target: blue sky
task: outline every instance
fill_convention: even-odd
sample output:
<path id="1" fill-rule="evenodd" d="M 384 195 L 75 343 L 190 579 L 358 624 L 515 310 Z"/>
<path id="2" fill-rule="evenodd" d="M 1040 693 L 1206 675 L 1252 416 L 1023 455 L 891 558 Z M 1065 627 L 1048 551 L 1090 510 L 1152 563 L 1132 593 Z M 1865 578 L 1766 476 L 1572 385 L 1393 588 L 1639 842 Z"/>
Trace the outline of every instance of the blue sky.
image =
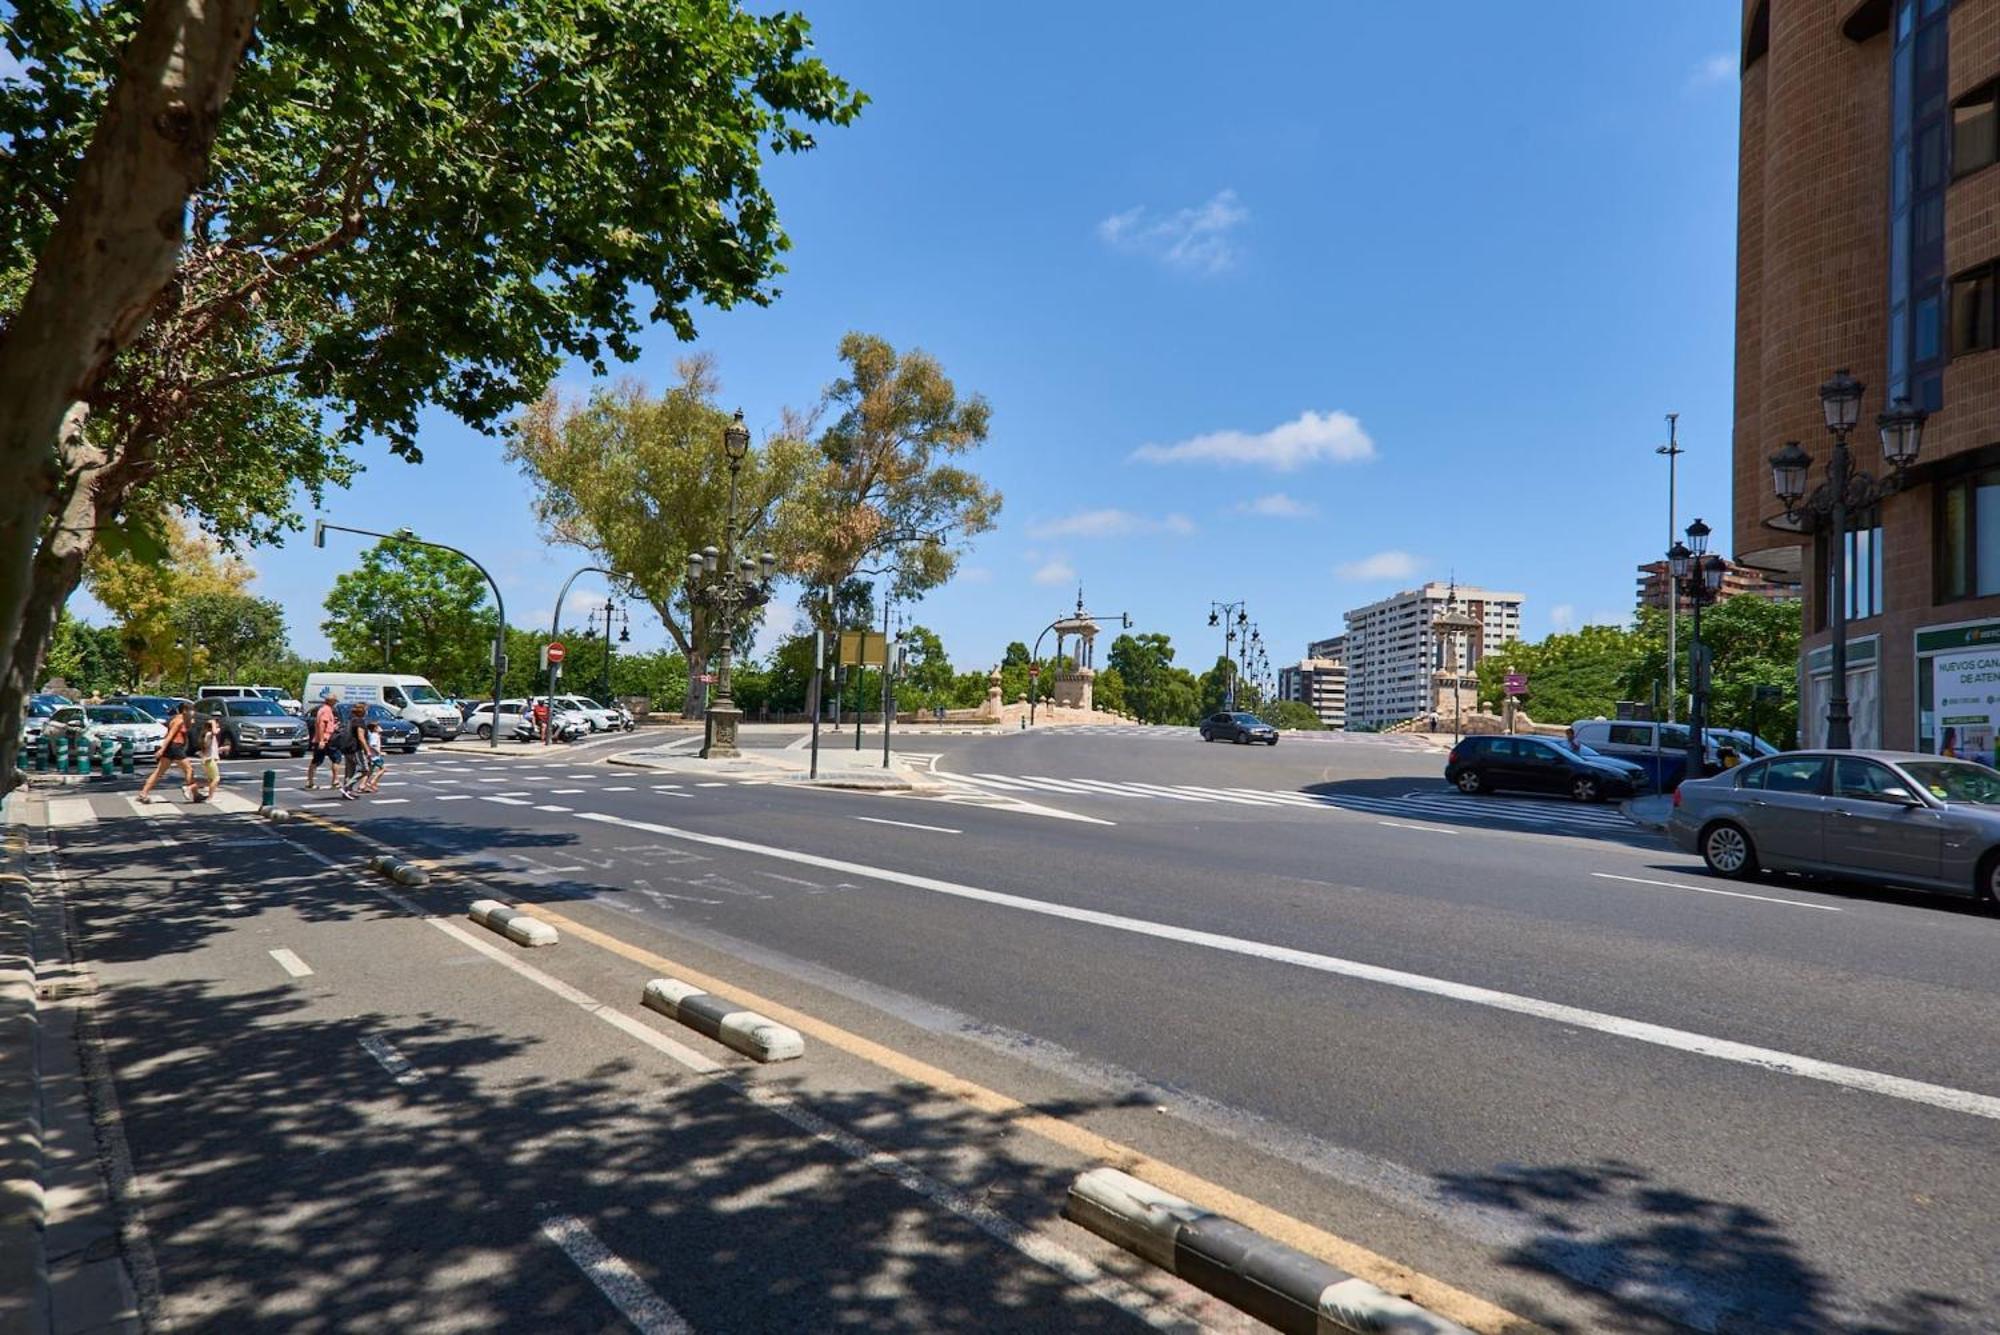
<path id="1" fill-rule="evenodd" d="M 727 389 L 760 433 L 836 376 L 835 343 L 850 328 L 926 349 L 994 406 L 992 437 L 975 462 L 1007 497 L 999 529 L 976 540 L 959 578 L 917 608 L 961 667 L 984 666 L 1066 609 L 1080 580 L 1092 607 L 1171 634 L 1184 664 L 1204 668 L 1221 647 L 1205 625 L 1210 599 L 1247 599 L 1279 663 L 1342 626 L 1342 611 L 1455 569 L 1459 580 L 1525 592 L 1527 634 L 1630 614 L 1636 566 L 1666 546 L 1664 413 L 1682 414 L 1681 524 L 1699 514 L 1727 534 L 1739 4 L 1296 4 L 1227 9 L 1187 4 L 808 3 L 822 56 L 874 98 L 857 125 L 769 171 L 794 248 L 775 305 L 698 317 Z M 546 620 L 558 584 L 584 558 L 547 548 L 530 519 L 527 484 L 499 463 L 496 444 L 440 417 L 416 469 L 376 451 L 354 490 L 329 501 L 330 518 L 468 545 L 502 577 L 512 621 Z M 262 592 L 287 606 L 296 646 L 317 653 L 325 590 L 357 549 L 315 550 L 306 539 L 252 554 Z M 659 385 L 686 347 L 660 329 L 631 373 Z M 662 642 L 658 625 L 634 612 L 634 642 Z"/>

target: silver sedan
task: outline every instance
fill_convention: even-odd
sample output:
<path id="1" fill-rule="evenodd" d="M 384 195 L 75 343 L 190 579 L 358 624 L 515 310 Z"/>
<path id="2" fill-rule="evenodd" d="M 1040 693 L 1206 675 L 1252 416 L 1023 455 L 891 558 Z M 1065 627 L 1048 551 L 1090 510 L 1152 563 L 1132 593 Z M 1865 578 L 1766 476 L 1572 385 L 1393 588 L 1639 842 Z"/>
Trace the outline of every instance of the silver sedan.
<path id="1" fill-rule="evenodd" d="M 1667 830 L 1678 846 L 1701 855 L 1712 873 L 1738 878 L 1778 871 L 1813 873 L 1970 895 L 2000 906 L 2000 773 L 1983 765 L 1925 754 L 1881 751 L 1819 752 L 1782 753 L 1708 778 L 1682 782 L 1675 795 Z"/>

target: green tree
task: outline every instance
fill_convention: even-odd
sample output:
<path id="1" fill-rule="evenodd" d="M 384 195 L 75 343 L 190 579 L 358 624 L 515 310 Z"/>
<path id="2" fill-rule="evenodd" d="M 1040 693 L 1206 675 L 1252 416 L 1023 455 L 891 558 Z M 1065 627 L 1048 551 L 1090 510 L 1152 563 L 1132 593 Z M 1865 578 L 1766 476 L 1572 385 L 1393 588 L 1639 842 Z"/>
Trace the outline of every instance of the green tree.
<path id="1" fill-rule="evenodd" d="M 282 608 L 274 601 L 234 591 L 214 591 L 195 594 L 180 601 L 173 611 L 174 621 L 205 647 L 210 663 L 224 681 L 239 684 L 240 670 L 247 662 L 282 657 L 288 649 Z"/>
<path id="2" fill-rule="evenodd" d="M 4 25 L 9 52 L 37 72 L 0 88 L 0 384 L 0 471 L 25 481 L 0 504 L 0 726 L 12 717 L 95 534 L 116 533 L 126 503 L 156 487 L 156 501 L 229 512 L 233 493 L 205 480 L 258 470 L 315 485 L 341 476 L 340 451 L 375 438 L 414 461 L 420 416 L 435 407 L 486 430 L 538 395 L 566 358 L 603 370 L 606 353 L 630 361 L 647 318 L 693 337 L 692 308 L 768 301 L 786 241 L 761 175 L 764 155 L 812 148 L 811 124 L 850 122 L 863 100 L 813 58 L 804 19 L 710 0 L 467 0 L 442 19 L 393 0 L 268 5 L 224 116 L 217 117 L 254 5 L 16 0 Z M 106 231 L 107 197 L 142 201 L 134 222 Z M 246 428 L 215 436 L 199 426 L 204 412 Z M 265 486 L 256 504 L 287 506 L 288 488 Z M 182 143 L 134 142 L 176 126 Z M 322 432 L 314 405 L 330 407 L 334 433 Z M 171 20 L 202 14 L 193 34 Z"/>
<path id="3" fill-rule="evenodd" d="M 1799 732 L 1798 667 L 1802 629 L 1802 602 L 1771 600 L 1740 594 L 1703 610 L 1702 639 L 1713 654 L 1708 722 L 1717 726 L 1747 727 L 1750 723 L 1752 698 L 1757 686 L 1778 688 L 1780 698 L 1757 704 L 1759 734 L 1781 746 L 1790 746 Z M 1647 607 L 1639 613 L 1634 655 L 1619 685 L 1625 699 L 1650 700 L 1654 682 L 1665 683 L 1666 611 Z M 1687 650 L 1692 641 L 1692 617 L 1683 614 L 1677 635 L 1681 659 L 1677 676 L 1684 689 L 1687 682 Z M 1685 717 L 1685 696 L 1676 714 Z"/>
<path id="4" fill-rule="evenodd" d="M 880 561 L 898 599 L 908 602 L 949 579 L 957 567 L 962 543 L 993 526 L 1001 505 L 1001 495 L 956 461 L 985 441 L 991 411 L 981 395 L 961 396 L 936 359 L 917 349 L 899 354 L 887 341 L 872 335 L 848 333 L 838 349 L 847 371 L 826 392 L 820 411 L 833 419 L 819 437 L 816 465 L 792 506 L 797 512 L 786 526 L 802 543 L 793 570 L 805 587 L 805 609 L 813 624 L 827 630 L 838 626 L 838 590 L 864 568 Z M 912 540 L 925 535 L 941 536 L 937 543 Z"/>
<path id="5" fill-rule="evenodd" d="M 66 611 L 60 617 L 44 667 L 46 679 L 61 679 L 74 691 L 90 696 L 107 694 L 134 682 L 134 671 L 117 628 L 112 626 L 94 627 L 75 618 Z"/>
<path id="6" fill-rule="evenodd" d="M 1635 697 L 1622 693 L 1642 650 L 1633 632 L 1621 627 L 1596 625 L 1548 636 L 1536 643 L 1514 642 L 1484 655 L 1477 669 L 1479 699 L 1490 708 L 1498 708 L 1505 694 L 1505 676 L 1514 672 L 1527 677 L 1528 691 L 1521 699 L 1522 706 L 1537 722 L 1566 724 L 1578 719 L 1612 715 L 1618 699 L 1647 699 L 1646 694 Z"/>
<path id="7" fill-rule="evenodd" d="M 1127 707 L 1124 678 L 1116 667 L 1107 666 L 1097 671 L 1093 687 L 1093 701 L 1098 708 L 1112 713 L 1124 713 Z"/>
<path id="8" fill-rule="evenodd" d="M 359 568 L 338 575 L 324 604 L 328 618 L 320 624 L 339 661 L 350 670 L 381 670 L 385 634 L 397 642 L 396 667 L 423 675 L 446 694 L 479 697 L 491 690 L 494 617 L 484 578 L 467 562 L 449 552 L 385 540 L 364 551 Z M 536 653 L 543 640 L 530 632 L 509 628 L 509 689 L 522 696 L 535 690 Z"/>
<path id="9" fill-rule="evenodd" d="M 551 391 L 516 418 L 509 431 L 507 454 L 536 484 L 535 515 L 551 540 L 586 551 L 644 597 L 692 666 L 690 692 L 681 708 L 692 717 L 700 712 L 699 676 L 715 646 L 709 611 L 691 598 L 686 556 L 723 540 L 730 483 L 721 437 L 731 418 L 715 401 L 718 387 L 712 359 L 694 356 L 679 363 L 679 381 L 663 396 L 653 397 L 631 382 L 598 389 L 580 404 L 568 403 Z M 781 501 L 797 492 L 805 475 L 809 447 L 795 436 L 780 434 L 748 452 L 738 475 L 739 552 L 771 550 L 785 563 L 797 563 L 796 544 L 777 523 Z M 755 618 L 744 618 L 744 643 L 755 633 Z"/>
<path id="10" fill-rule="evenodd" d="M 1136 635 L 1122 634 L 1115 639 L 1106 657 L 1107 666 L 1120 674 L 1128 707 L 1143 723 L 1192 724 L 1202 715 L 1201 686 L 1190 672 L 1173 666 L 1174 651 L 1168 636 L 1155 631 Z"/>
<path id="11" fill-rule="evenodd" d="M 1265 721 L 1282 730 L 1316 731 L 1324 729 L 1324 725 L 1311 708 L 1301 702 L 1288 700 L 1272 700 L 1264 703 L 1258 712 Z"/>
<path id="12" fill-rule="evenodd" d="M 902 646 L 904 667 L 896 689 L 896 698 L 899 709 L 915 709 L 928 711 L 940 706 L 950 707 L 955 675 L 941 640 L 931 629 L 914 624 L 903 632 Z"/>
<path id="13" fill-rule="evenodd" d="M 1255 711 L 1262 702 L 1261 692 L 1253 681 L 1243 676 L 1238 665 L 1225 656 L 1219 656 L 1214 666 L 1201 677 L 1199 686 L 1200 714 L 1205 716 L 1230 707 L 1230 688 L 1234 686 L 1234 709 Z"/>

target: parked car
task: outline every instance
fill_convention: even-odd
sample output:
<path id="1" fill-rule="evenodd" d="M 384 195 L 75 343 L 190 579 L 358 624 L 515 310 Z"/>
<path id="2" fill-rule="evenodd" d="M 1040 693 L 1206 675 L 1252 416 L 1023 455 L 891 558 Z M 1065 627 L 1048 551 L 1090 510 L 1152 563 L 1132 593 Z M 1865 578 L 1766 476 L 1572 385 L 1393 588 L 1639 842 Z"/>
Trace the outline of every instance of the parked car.
<path id="1" fill-rule="evenodd" d="M 621 711 L 603 706 L 589 698 L 571 695 L 554 697 L 556 708 L 571 710 L 582 716 L 588 724 L 591 732 L 613 731 L 628 727 L 629 716 L 621 716 Z"/>
<path id="2" fill-rule="evenodd" d="M 501 701 L 499 735 L 504 740 L 530 740 L 537 735 L 532 720 L 521 701 Z M 495 731 L 493 702 L 479 702 L 465 718 L 463 731 L 482 740 L 489 740 Z"/>
<path id="3" fill-rule="evenodd" d="M 284 712 L 303 717 L 303 704 L 282 688 L 268 685 L 202 685 L 197 692 L 197 699 L 244 697 L 259 697 L 276 702 Z"/>
<path id="4" fill-rule="evenodd" d="M 406 754 L 414 754 L 419 750 L 423 729 L 403 718 L 393 710 L 381 704 L 371 704 L 366 707 L 365 717 L 368 722 L 380 724 L 383 734 L 383 745 L 385 750 L 400 750 Z"/>
<path id="5" fill-rule="evenodd" d="M 57 744 L 72 736 L 82 738 L 84 744 L 94 746 L 101 737 L 115 743 L 130 741 L 135 758 L 153 759 L 164 741 L 166 729 L 163 724 L 129 705 L 113 704 L 85 705 L 65 704 L 54 709 L 45 721 L 39 736 L 39 743 L 52 751 Z"/>
<path id="6" fill-rule="evenodd" d="M 1741 763 L 1778 754 L 1781 748 L 1742 729 L 1721 728 L 1705 729 L 1705 740 L 1713 741 L 1718 747 L 1726 746 L 1735 750 Z"/>
<path id="7" fill-rule="evenodd" d="M 169 719 L 186 700 L 182 697 L 151 695 L 118 694 L 107 697 L 103 703 L 128 705 L 163 723 Z"/>
<path id="8" fill-rule="evenodd" d="M 38 744 L 48 721 L 58 709 L 69 703 L 65 698 L 36 693 L 26 701 L 24 712 L 23 744 L 31 748 Z"/>
<path id="9" fill-rule="evenodd" d="M 1976 896 L 2000 906 L 2000 772 L 1976 763 L 1924 754 L 1883 751 L 1783 752 L 1707 779 L 1685 781 L 1675 793 L 1668 823 L 1669 836 L 1684 850 L 1699 853 L 1712 873 L 1734 879 L 1781 871 L 1813 873 Z"/>
<path id="10" fill-rule="evenodd" d="M 590 722 L 582 712 L 565 704 L 564 697 L 556 697 L 551 712 L 551 725 L 555 740 L 568 742 L 589 734 L 592 730 Z M 502 701 L 503 707 L 518 706 L 531 717 L 536 699 Z"/>
<path id="11" fill-rule="evenodd" d="M 317 701 L 324 692 L 331 691 L 349 705 L 357 700 L 382 703 L 403 718 L 419 726 L 426 737 L 448 740 L 462 730 L 463 717 L 427 679 L 421 676 L 399 673 L 312 673 L 306 679 L 305 694 L 307 699 Z"/>
<path id="12" fill-rule="evenodd" d="M 1643 767 L 1608 755 L 1586 755 L 1556 738 L 1536 736 L 1481 736 L 1463 738 L 1448 755 L 1444 777 L 1467 795 L 1506 790 L 1564 793 L 1582 803 L 1636 795 L 1651 786 Z"/>
<path id="13" fill-rule="evenodd" d="M 260 755 L 270 751 L 287 751 L 294 757 L 303 756 L 307 745 L 307 730 L 303 720 L 286 712 L 280 705 L 260 695 L 204 698 L 195 703 L 196 712 L 215 717 L 222 731 L 218 749 L 224 758 Z"/>
<path id="14" fill-rule="evenodd" d="M 1259 743 L 1275 746 L 1278 740 L 1278 730 L 1251 713 L 1226 711 L 1212 715 L 1202 721 L 1198 727 L 1203 742 L 1225 740 L 1235 743 Z"/>

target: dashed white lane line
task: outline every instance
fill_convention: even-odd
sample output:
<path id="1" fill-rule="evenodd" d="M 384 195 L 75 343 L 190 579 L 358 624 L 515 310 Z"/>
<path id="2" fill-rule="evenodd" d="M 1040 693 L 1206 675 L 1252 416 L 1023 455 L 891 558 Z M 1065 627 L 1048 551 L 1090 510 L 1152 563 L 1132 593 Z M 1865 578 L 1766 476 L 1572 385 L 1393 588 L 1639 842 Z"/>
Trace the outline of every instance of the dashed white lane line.
<path id="1" fill-rule="evenodd" d="M 384 1067 L 399 1085 L 411 1086 L 423 1083 L 425 1079 L 424 1073 L 416 1068 L 386 1040 L 376 1036 L 366 1036 L 359 1040 L 359 1045 Z"/>
<path id="2" fill-rule="evenodd" d="M 1446 827 L 1433 826 L 1401 822 L 1383 819 L 1375 822 L 1378 826 L 1382 826 L 1443 835 L 1455 834 L 1460 832 Z"/>
<path id="3" fill-rule="evenodd" d="M 616 1309 L 641 1335 L 691 1335 L 692 1327 L 618 1256 L 605 1247 L 583 1222 L 572 1216 L 559 1214 L 545 1217 L 540 1226 L 543 1236 L 560 1248 Z"/>
<path id="4" fill-rule="evenodd" d="M 292 950 L 285 948 L 269 949 L 270 956 L 292 977 L 313 976 L 314 970 L 308 965 Z"/>
<path id="5" fill-rule="evenodd" d="M 434 799 L 439 802 L 450 802 L 467 800 L 471 800 L 474 795 L 470 794 L 443 794 Z"/>
<path id="6" fill-rule="evenodd" d="M 550 790 L 553 795 L 572 795 L 582 793 L 589 790 L 582 788 L 564 788 Z"/>
<path id="7" fill-rule="evenodd" d="M 524 799 L 499 795 L 482 795 L 482 800 L 498 804 L 521 806 L 533 805 Z"/>
<path id="8" fill-rule="evenodd" d="M 708 781 L 699 783 L 695 786 L 709 788 L 727 786 L 726 781 Z"/>
<path id="9" fill-rule="evenodd" d="M 960 829 L 882 818 L 863 816 L 854 816 L 856 820 L 871 823 L 957 835 L 963 833 Z"/>
<path id="10" fill-rule="evenodd" d="M 580 818 L 685 841 L 872 879 L 946 896 L 1274 962 L 1475 1005 L 1677 1051 L 2000 1121 L 2000 1097 L 1834 1062 L 1495 989 L 1261 941 L 1037 899 L 795 850 L 594 812 L 582 812 Z"/>
<path id="11" fill-rule="evenodd" d="M 401 797 L 375 798 L 370 803 L 374 806 L 381 806 L 406 804 L 410 799 Z"/>
<path id="12" fill-rule="evenodd" d="M 1834 912 L 1844 911 L 1839 907 L 1738 891 L 1601 872 L 1591 872 L 1594 878 L 1756 901 L 1804 909 Z"/>
<path id="13" fill-rule="evenodd" d="M 552 804 L 537 804 L 534 809 L 538 811 L 559 814 L 569 814 L 574 810 L 569 807 Z"/>
<path id="14" fill-rule="evenodd" d="M 530 797 L 532 795 L 530 791 L 526 790 L 515 790 L 494 795 L 499 797 L 518 798 Z"/>
<path id="15" fill-rule="evenodd" d="M 607 793 L 614 793 L 631 792 L 635 789 L 630 786 L 605 786 L 600 791 Z"/>

